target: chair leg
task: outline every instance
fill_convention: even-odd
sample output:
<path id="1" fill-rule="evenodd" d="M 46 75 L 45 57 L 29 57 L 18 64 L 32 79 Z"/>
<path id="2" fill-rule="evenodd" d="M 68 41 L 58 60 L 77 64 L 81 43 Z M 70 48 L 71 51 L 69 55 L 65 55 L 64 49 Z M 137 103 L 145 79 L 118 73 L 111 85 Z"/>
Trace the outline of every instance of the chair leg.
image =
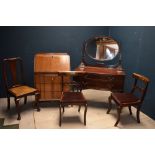
<path id="1" fill-rule="evenodd" d="M 10 110 L 10 96 L 8 94 L 7 99 L 7 110 Z"/>
<path id="2" fill-rule="evenodd" d="M 111 102 L 112 96 L 109 96 L 108 101 L 109 99 L 109 104 L 107 112 L 107 114 L 109 114 L 112 108 L 112 103 Z"/>
<path id="3" fill-rule="evenodd" d="M 86 118 L 87 108 L 87 104 L 85 105 L 84 118 L 84 125 L 86 125 Z"/>
<path id="4" fill-rule="evenodd" d="M 16 98 L 15 97 L 15 101 L 17 112 L 18 115 L 17 120 L 21 120 L 20 111 L 19 102 L 20 100 Z"/>
<path id="5" fill-rule="evenodd" d="M 28 103 L 27 102 L 27 96 L 25 96 L 24 99 L 24 104 Z"/>
<path id="6" fill-rule="evenodd" d="M 132 114 L 131 106 L 128 106 L 130 114 L 131 116 Z"/>
<path id="7" fill-rule="evenodd" d="M 61 113 L 61 103 L 59 106 L 59 115 L 60 113 L 59 118 L 59 125 L 61 128 L 61 116 L 62 118 Z"/>
<path id="8" fill-rule="evenodd" d="M 63 105 L 63 114 L 65 110 L 64 106 Z"/>
<path id="9" fill-rule="evenodd" d="M 120 115 L 122 108 L 123 107 L 117 107 L 117 111 L 118 117 L 117 115 L 117 120 L 114 126 L 117 126 L 120 120 Z"/>
<path id="10" fill-rule="evenodd" d="M 35 93 L 35 105 L 37 108 L 38 113 L 40 110 L 39 106 L 39 102 L 40 94 L 39 93 Z"/>
<path id="11" fill-rule="evenodd" d="M 81 105 L 79 105 L 78 111 L 79 113 L 81 109 Z"/>
<path id="12" fill-rule="evenodd" d="M 140 113 L 140 110 L 141 106 L 138 106 L 137 109 L 137 114 L 136 112 L 137 118 L 137 123 L 140 123 L 140 115 L 139 117 Z"/>

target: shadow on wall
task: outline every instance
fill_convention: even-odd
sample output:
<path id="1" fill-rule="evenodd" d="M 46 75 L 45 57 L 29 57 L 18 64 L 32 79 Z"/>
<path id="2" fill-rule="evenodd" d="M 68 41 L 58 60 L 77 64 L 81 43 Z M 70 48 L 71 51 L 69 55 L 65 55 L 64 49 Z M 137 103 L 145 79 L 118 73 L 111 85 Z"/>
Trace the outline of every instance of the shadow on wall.
<path id="1" fill-rule="evenodd" d="M 33 62 L 34 56 L 37 52 L 42 51 L 49 52 L 66 52 L 70 55 L 71 59 L 71 66 L 72 70 L 80 64 L 81 57 L 82 51 L 81 52 L 82 45 L 84 41 L 85 40 L 93 36 L 100 35 L 108 35 L 109 33 L 109 27 L 107 26 L 53 26 L 47 27 L 49 26 L 43 27 L 21 27 L 15 26 L 17 27 L 0 27 L 0 42 L 1 40 L 0 48 L 0 52 L 1 58 L 20 56 L 23 59 L 25 75 L 26 83 L 31 86 L 33 86 Z M 1 89 L 1 97 L 5 97 L 4 91 L 5 90 Z M 2 82 L 2 78 L 0 78 L 0 84 L 1 88 L 3 87 Z"/>

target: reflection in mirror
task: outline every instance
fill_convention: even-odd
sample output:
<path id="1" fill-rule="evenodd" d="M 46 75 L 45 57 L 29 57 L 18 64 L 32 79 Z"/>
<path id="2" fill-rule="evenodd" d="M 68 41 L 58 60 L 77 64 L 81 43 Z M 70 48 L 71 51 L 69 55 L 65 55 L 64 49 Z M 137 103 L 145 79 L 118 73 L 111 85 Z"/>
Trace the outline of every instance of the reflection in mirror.
<path id="1" fill-rule="evenodd" d="M 112 60 L 117 55 L 119 51 L 119 47 L 116 41 L 114 40 L 110 37 L 97 37 L 95 38 L 88 43 L 87 46 L 86 50 L 88 55 L 92 58 L 100 61 L 107 60 Z"/>

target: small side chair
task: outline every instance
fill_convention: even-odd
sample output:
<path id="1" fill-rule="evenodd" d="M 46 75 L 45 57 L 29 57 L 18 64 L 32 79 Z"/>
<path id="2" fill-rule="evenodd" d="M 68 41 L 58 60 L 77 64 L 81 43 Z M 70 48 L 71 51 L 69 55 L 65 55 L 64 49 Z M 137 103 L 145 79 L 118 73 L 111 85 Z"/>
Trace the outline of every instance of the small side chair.
<path id="1" fill-rule="evenodd" d="M 37 107 L 37 111 L 41 111 L 40 110 L 38 103 L 40 95 L 37 89 L 28 86 L 24 84 L 23 66 L 22 59 L 19 57 L 14 57 L 16 58 L 12 58 L 4 59 L 3 62 L 3 77 L 6 90 L 7 96 L 7 100 L 8 106 L 7 104 L 7 109 L 10 110 L 10 98 L 11 96 L 14 97 L 16 107 L 18 115 L 17 120 L 20 120 L 21 118 L 20 111 L 19 102 L 22 97 L 24 97 L 24 101 L 25 105 L 27 101 L 27 96 L 31 95 L 35 95 L 35 101 L 36 101 L 34 106 Z"/>
<path id="2" fill-rule="evenodd" d="M 109 98 L 109 105 L 107 113 L 108 115 L 112 107 L 112 103 L 111 100 L 112 100 L 116 103 L 117 109 L 117 120 L 114 126 L 117 126 L 120 120 L 120 116 L 122 108 L 124 107 L 128 107 L 129 109 L 130 115 L 132 115 L 132 112 L 131 107 L 133 106 L 137 108 L 137 112 L 136 114 L 137 118 L 137 122 L 140 123 L 140 110 L 146 94 L 149 82 L 150 82 L 149 78 L 146 77 L 142 75 L 135 73 L 134 72 L 132 76 L 134 79 L 134 83 L 130 93 L 123 92 L 121 93 L 116 93 L 112 92 Z"/>
<path id="3" fill-rule="evenodd" d="M 69 83 L 65 83 L 63 79 L 63 76 L 61 75 L 77 76 L 80 74 L 84 74 L 82 72 L 75 71 L 71 71 L 67 72 L 63 72 L 59 74 L 62 76 L 62 82 L 63 86 L 62 89 L 62 93 L 59 106 L 60 117 L 59 118 L 59 126 L 61 126 L 62 120 L 62 108 L 64 113 L 65 106 L 72 105 L 70 106 L 77 105 L 79 106 L 78 111 L 79 113 L 82 105 L 83 106 L 85 107 L 84 114 L 84 125 L 86 125 L 86 120 L 87 106 L 87 102 L 82 92 L 82 86 L 81 84 L 74 81 L 70 81 Z M 64 86 L 66 86 L 69 88 L 66 90 L 64 90 Z"/>

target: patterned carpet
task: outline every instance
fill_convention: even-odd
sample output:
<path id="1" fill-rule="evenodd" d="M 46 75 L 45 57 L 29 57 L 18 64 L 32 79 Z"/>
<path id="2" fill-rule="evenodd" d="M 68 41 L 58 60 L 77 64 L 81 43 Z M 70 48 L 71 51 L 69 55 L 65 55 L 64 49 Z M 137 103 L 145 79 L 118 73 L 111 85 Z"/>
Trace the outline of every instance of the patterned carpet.
<path id="1" fill-rule="evenodd" d="M 19 124 L 8 125 L 4 126 L 4 118 L 0 118 L 0 129 L 19 129 Z"/>

